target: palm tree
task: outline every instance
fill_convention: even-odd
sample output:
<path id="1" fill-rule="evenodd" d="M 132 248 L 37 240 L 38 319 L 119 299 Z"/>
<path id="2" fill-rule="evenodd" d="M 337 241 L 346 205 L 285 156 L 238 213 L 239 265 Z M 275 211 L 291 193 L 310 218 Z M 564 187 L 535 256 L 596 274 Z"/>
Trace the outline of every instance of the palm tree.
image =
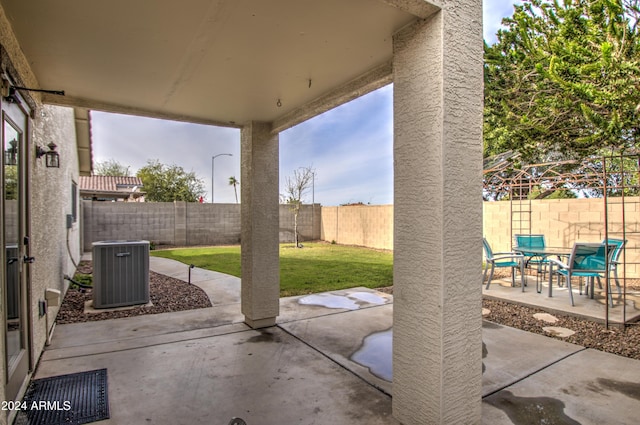
<path id="1" fill-rule="evenodd" d="M 238 203 L 237 185 L 241 184 L 240 183 L 235 177 L 236 176 L 233 176 L 229 177 L 229 185 L 232 185 L 234 188 L 236 203 Z"/>

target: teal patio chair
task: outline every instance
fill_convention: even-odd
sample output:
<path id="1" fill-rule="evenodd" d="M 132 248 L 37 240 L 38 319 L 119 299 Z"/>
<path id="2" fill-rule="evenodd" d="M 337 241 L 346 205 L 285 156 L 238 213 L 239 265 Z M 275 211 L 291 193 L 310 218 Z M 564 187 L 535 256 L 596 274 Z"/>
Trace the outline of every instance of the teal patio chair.
<path id="1" fill-rule="evenodd" d="M 525 257 L 525 267 L 532 265 L 537 265 L 537 271 L 543 273 L 543 278 L 548 264 L 548 260 L 546 256 L 526 251 L 527 248 L 538 249 L 542 249 L 546 248 L 545 237 L 543 234 L 516 234 L 514 238 L 515 243 L 515 247 L 518 251 L 523 253 Z"/>
<path id="2" fill-rule="evenodd" d="M 606 267 L 608 254 L 610 262 L 616 246 L 609 244 L 607 250 L 607 245 L 600 243 L 575 243 L 571 253 L 567 264 L 555 259 L 549 259 L 549 285 L 552 285 L 553 268 L 557 266 L 558 283 L 559 285 L 561 276 L 565 277 L 571 303 L 574 307 L 574 302 L 571 284 L 571 277 L 577 277 L 580 279 L 579 284 L 579 293 L 582 294 L 582 277 L 586 278 L 590 280 L 593 294 L 593 282 L 595 278 L 599 278 L 609 272 Z M 610 300 L 610 287 L 608 289 Z"/>
<path id="3" fill-rule="evenodd" d="M 491 271 L 486 286 L 488 290 L 496 267 L 501 268 L 508 267 L 512 269 L 511 278 L 512 276 L 512 287 L 515 287 L 515 283 L 516 269 L 519 268 L 520 270 L 522 290 L 524 292 L 525 281 L 524 280 L 524 255 L 520 253 L 510 252 L 502 252 L 494 253 L 486 238 L 483 238 L 483 243 L 485 255 L 486 263 L 485 269 L 483 275 L 483 285 L 490 265 Z"/>
<path id="4" fill-rule="evenodd" d="M 616 284 L 618 295 L 621 295 L 621 286 L 619 280 L 617 267 L 620 263 L 619 262 L 619 258 L 627 241 L 626 240 L 609 238 L 602 241 L 603 244 L 607 243 L 615 246 L 614 251 L 611 255 L 610 270 L 613 271 L 615 284 Z"/>
<path id="5" fill-rule="evenodd" d="M 619 264 L 619 258 L 622 251 L 627 241 L 626 240 L 609 238 L 602 241 L 603 245 L 605 242 L 614 247 L 612 252 L 610 256 L 611 259 L 609 263 L 610 267 L 609 270 L 613 272 L 614 276 L 614 281 L 616 285 L 618 294 L 620 296 L 622 292 L 621 287 L 619 280 L 617 267 Z M 608 289 L 610 296 L 611 305 L 613 308 L 613 303 L 611 286 L 609 281 Z M 597 277 L 599 288 L 602 289 L 601 279 Z"/>

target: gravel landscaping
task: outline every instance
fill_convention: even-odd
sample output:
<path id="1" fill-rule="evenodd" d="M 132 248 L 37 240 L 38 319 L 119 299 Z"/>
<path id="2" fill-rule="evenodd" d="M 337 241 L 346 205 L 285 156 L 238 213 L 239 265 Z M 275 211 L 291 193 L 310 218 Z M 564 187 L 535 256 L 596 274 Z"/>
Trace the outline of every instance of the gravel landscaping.
<path id="1" fill-rule="evenodd" d="M 602 324 L 568 315 L 552 314 L 558 321 L 552 324 L 535 318 L 534 315 L 546 312 L 542 309 L 532 308 L 496 300 L 483 299 L 483 308 L 489 310 L 483 314 L 483 319 L 499 324 L 543 335 L 589 348 L 640 360 L 640 323 L 630 324 L 626 329 L 610 326 L 608 330 Z M 572 335 L 565 337 L 555 335 L 543 329 L 550 326 L 564 328 L 576 332 Z M 502 270 L 496 272 L 497 278 L 508 278 L 510 272 Z M 631 281 L 627 286 L 634 290 L 640 290 L 637 281 Z"/>
<path id="2" fill-rule="evenodd" d="M 552 315 L 559 320 L 552 325 L 546 322 L 534 318 L 534 314 L 544 312 L 543 310 L 525 307 L 501 301 L 483 299 L 483 308 L 490 310 L 489 314 L 484 316 L 484 319 L 499 324 L 559 339 L 570 343 L 640 360 L 640 326 L 634 324 L 624 329 L 612 327 L 608 331 L 604 325 L 574 317 L 556 314 Z M 576 332 L 572 335 L 567 337 L 554 336 L 542 329 L 549 326 L 566 328 Z"/>
<path id="3" fill-rule="evenodd" d="M 554 314 L 558 321 L 552 324 L 534 317 L 538 313 L 545 313 L 540 309 L 531 308 L 505 302 L 485 299 L 483 303 L 484 319 L 499 324 L 547 336 L 586 347 L 640 360 L 640 325 L 633 324 L 624 329 L 612 327 L 608 330 L 601 324 L 569 316 Z M 145 307 L 137 307 L 132 309 L 89 314 L 84 312 L 85 302 L 92 299 L 91 290 L 83 291 L 69 288 L 56 319 L 59 324 L 93 321 L 210 307 L 211 304 L 206 294 L 198 287 L 170 277 L 150 272 L 150 296 L 153 306 Z M 561 337 L 548 332 L 544 328 L 551 326 L 565 328 L 575 332 L 572 336 Z M 77 272 L 91 274 L 91 262 L 81 262 Z M 393 287 L 378 288 L 381 292 L 393 293 Z"/>
<path id="4" fill-rule="evenodd" d="M 57 317 L 57 323 L 62 324 L 103 320 L 151 314 L 171 312 L 211 307 L 211 303 L 205 292 L 195 285 L 191 285 L 183 281 L 150 271 L 150 300 L 153 306 L 144 306 L 114 311 L 107 311 L 99 313 L 84 313 L 85 302 L 92 300 L 91 290 L 83 290 L 70 288 L 65 296 Z M 91 263 L 83 261 L 78 268 L 79 273 L 88 274 L 92 272 Z"/>

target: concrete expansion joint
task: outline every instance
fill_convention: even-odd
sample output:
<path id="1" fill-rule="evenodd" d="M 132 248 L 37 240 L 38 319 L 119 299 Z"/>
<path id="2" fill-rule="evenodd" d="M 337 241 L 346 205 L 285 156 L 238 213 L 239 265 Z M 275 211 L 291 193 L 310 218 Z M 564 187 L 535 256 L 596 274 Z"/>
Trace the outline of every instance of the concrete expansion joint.
<path id="1" fill-rule="evenodd" d="M 488 393 L 481 398 L 485 399 L 501 391 L 518 383 L 527 379 L 532 376 L 537 374 L 577 354 L 589 349 L 585 347 L 581 347 L 580 349 L 570 353 L 564 356 L 559 358 L 552 362 L 534 371 L 502 386 Z"/>
<path id="2" fill-rule="evenodd" d="M 245 325 L 247 329 L 224 332 L 213 335 L 207 335 L 187 337 L 172 339 L 159 342 L 149 343 L 143 343 L 132 346 L 102 350 L 90 353 L 93 355 L 100 354 L 106 354 L 124 352 L 182 342 L 201 340 L 224 335 L 233 335 L 256 330 Z M 77 349 L 81 349 L 85 347 L 98 347 L 102 345 L 108 346 L 112 344 L 117 344 L 122 341 L 129 342 L 144 342 L 145 339 L 155 339 L 163 336 L 178 335 L 184 334 L 186 331 L 179 330 L 156 335 L 134 338 L 119 339 L 114 341 L 102 341 L 94 343 L 56 348 L 46 348 L 43 353 L 51 353 L 62 352 Z M 82 350 L 82 352 L 77 354 L 64 355 L 48 359 L 39 358 L 42 362 L 66 359 L 80 358 L 88 356 L 86 350 Z M 192 331 L 200 331 L 203 329 L 195 329 Z"/>

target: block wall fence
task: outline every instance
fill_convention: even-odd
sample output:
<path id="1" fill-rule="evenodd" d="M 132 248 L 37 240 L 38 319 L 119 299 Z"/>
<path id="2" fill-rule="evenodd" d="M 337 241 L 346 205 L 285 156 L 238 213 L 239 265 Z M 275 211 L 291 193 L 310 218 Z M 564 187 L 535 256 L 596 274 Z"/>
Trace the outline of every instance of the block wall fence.
<path id="1" fill-rule="evenodd" d="M 605 217 L 609 224 L 608 229 L 608 238 L 627 239 L 624 255 L 626 278 L 640 278 L 640 197 L 626 197 L 623 205 L 620 198 L 609 198 L 606 212 L 604 199 L 598 198 L 579 199 L 535 200 L 531 201 L 531 234 L 544 234 L 548 246 L 563 247 L 570 247 L 576 242 L 601 242 L 605 237 Z M 509 251 L 512 247 L 512 238 L 510 222 L 511 206 L 509 201 L 483 202 L 483 226 L 484 235 L 490 243 L 494 251 Z"/>
<path id="2" fill-rule="evenodd" d="M 161 203 L 131 203 L 83 201 L 84 250 L 91 250 L 91 243 L 99 240 L 144 239 L 160 244 L 181 246 L 235 244 L 240 243 L 240 204 Z M 389 250 L 393 250 L 393 205 L 362 205 L 326 207 L 315 205 L 303 205 L 299 218 L 299 230 L 302 240 L 317 240 Z M 599 242 L 605 238 L 605 205 L 603 199 L 531 200 L 531 233 L 544 233 L 548 246 L 570 247 L 575 242 Z M 608 204 L 609 238 L 623 238 L 623 215 L 624 217 L 627 246 L 625 254 L 627 278 L 640 278 L 640 197 L 626 197 L 624 212 L 619 198 L 610 198 Z M 512 205 L 507 201 L 483 202 L 483 232 L 495 251 L 509 251 L 513 247 L 510 221 Z M 293 242 L 293 214 L 288 206 L 280 205 L 280 242 Z"/>
<path id="3" fill-rule="evenodd" d="M 363 246 L 379 249 L 393 250 L 393 205 L 353 205 L 348 206 L 322 207 L 321 224 L 321 238 L 325 241 L 334 241 L 339 244 Z"/>
<path id="4" fill-rule="evenodd" d="M 160 245 L 187 246 L 222 245 L 240 243 L 241 220 L 240 215 L 240 204 L 207 204 L 180 202 L 170 203 L 151 203 L 82 201 L 83 219 L 83 246 L 85 251 L 91 251 L 93 242 L 109 240 L 147 240 Z M 302 206 L 298 220 L 298 230 L 302 240 L 320 240 L 320 204 Z M 293 242 L 294 216 L 288 205 L 280 205 L 280 242 Z"/>

